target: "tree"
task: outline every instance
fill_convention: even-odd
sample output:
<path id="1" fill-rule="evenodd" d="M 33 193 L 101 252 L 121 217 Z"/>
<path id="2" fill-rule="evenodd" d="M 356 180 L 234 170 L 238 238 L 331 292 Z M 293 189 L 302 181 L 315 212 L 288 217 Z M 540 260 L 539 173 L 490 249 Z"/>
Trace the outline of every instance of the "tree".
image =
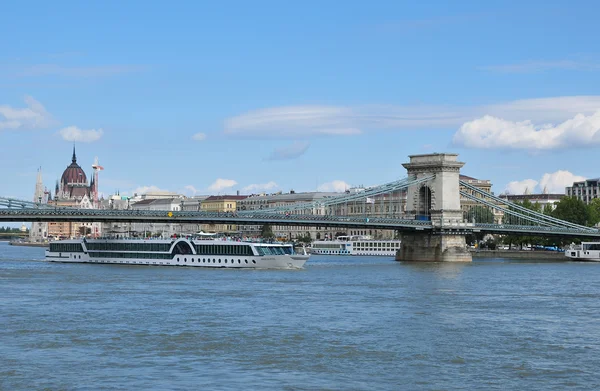
<path id="1" fill-rule="evenodd" d="M 564 196 L 556 205 L 556 208 L 552 212 L 552 216 L 556 218 L 580 225 L 586 225 L 590 224 L 591 220 L 590 212 L 583 201 L 575 197 L 568 197 Z"/>
<path id="2" fill-rule="evenodd" d="M 493 213 L 489 207 L 480 205 L 475 205 L 470 208 L 466 214 L 465 218 L 467 222 L 472 223 L 494 224 L 494 217 Z M 485 234 L 482 232 L 474 232 L 466 236 L 466 242 L 470 244 L 479 243 L 483 238 Z"/>
<path id="3" fill-rule="evenodd" d="M 471 223 L 471 222 L 487 224 L 494 224 L 494 216 L 492 212 L 489 207 L 477 205 L 469 209 L 467 213 L 467 221 Z"/>
<path id="4" fill-rule="evenodd" d="M 265 239 L 273 239 L 275 236 L 272 230 L 272 228 L 270 224 L 264 224 L 261 229 L 261 237 Z"/>
<path id="5" fill-rule="evenodd" d="M 589 221 L 588 221 L 590 225 L 595 225 L 599 223 L 600 221 L 600 198 L 593 198 L 588 206 Z"/>
<path id="6" fill-rule="evenodd" d="M 302 243 L 309 244 L 312 242 L 312 238 L 311 238 L 310 234 L 306 233 L 308 234 L 297 236 L 297 241 L 301 242 Z"/>
<path id="7" fill-rule="evenodd" d="M 523 245 L 541 243 L 544 239 L 540 237 L 525 235 L 520 235 L 511 234 L 503 236 L 502 240 L 503 243 L 508 245 L 512 249 L 513 244 L 518 245 L 523 249 Z M 509 206 L 509 210 L 521 215 L 527 215 L 527 212 L 519 211 L 515 206 L 520 206 L 533 212 L 542 213 L 541 206 L 538 202 L 534 203 L 526 199 L 521 202 L 515 201 L 513 206 Z M 510 213 L 505 213 L 503 219 L 503 223 L 507 225 L 534 225 L 535 223 L 531 220 L 518 216 L 511 215 Z M 534 218 L 536 217 L 530 215 L 530 217 Z"/>

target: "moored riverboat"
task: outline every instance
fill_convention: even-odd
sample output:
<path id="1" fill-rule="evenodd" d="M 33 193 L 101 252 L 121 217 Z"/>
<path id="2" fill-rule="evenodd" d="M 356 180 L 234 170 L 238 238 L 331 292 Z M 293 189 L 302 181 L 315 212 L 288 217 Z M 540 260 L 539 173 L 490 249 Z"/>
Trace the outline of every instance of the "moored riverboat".
<path id="1" fill-rule="evenodd" d="M 572 246 L 564 251 L 566 256 L 574 260 L 583 261 L 596 262 L 600 262 L 600 242 L 583 242 L 578 246 Z"/>
<path id="2" fill-rule="evenodd" d="M 373 256 L 395 256 L 400 247 L 401 240 L 374 240 L 367 236 L 357 236 L 339 236 L 334 240 L 330 240 L 314 241 L 312 244 L 311 253 L 322 255 L 350 255 Z"/>

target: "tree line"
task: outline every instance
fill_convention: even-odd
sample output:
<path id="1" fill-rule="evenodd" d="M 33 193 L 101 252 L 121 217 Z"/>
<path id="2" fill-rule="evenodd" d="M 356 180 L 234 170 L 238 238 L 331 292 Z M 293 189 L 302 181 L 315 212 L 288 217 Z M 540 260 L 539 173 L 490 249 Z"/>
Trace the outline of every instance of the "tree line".
<path id="1" fill-rule="evenodd" d="M 553 207 L 548 206 L 543 209 L 541 204 L 527 200 L 520 202 L 512 202 L 517 206 L 552 217 L 579 225 L 590 227 L 597 226 L 600 222 L 600 199 L 593 199 L 589 205 L 575 197 L 570 197 L 564 196 Z M 559 248 L 571 243 L 579 243 L 585 239 L 569 237 L 551 237 L 531 235 L 519 235 L 511 234 L 502 236 L 493 240 L 489 240 L 483 243 L 483 247 L 494 248 L 500 243 L 508 245 L 511 249 L 514 246 L 522 247 L 528 245 Z M 485 206 L 475 206 L 468 211 L 466 218 L 468 222 L 485 223 L 491 224 L 494 223 L 494 216 L 491 209 Z M 521 224 L 521 218 L 508 214 L 503 217 L 503 223 L 508 225 L 513 224 Z M 476 241 L 480 242 L 486 233 L 475 233 L 466 238 L 468 242 L 472 243 Z M 516 208 L 510 206 L 509 210 L 514 210 L 517 212 Z M 528 223 L 534 225 L 533 221 Z"/>
<path id="2" fill-rule="evenodd" d="M 0 233 L 21 233 L 21 231 L 19 228 L 1 227 L 0 228 Z M 28 230 L 27 231 L 28 233 Z"/>

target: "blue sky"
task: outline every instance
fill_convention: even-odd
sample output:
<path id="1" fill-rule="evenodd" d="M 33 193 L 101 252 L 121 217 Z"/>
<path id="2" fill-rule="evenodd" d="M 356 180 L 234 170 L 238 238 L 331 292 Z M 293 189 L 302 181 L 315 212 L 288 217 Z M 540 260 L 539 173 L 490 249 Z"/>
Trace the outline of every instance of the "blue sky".
<path id="1" fill-rule="evenodd" d="M 346 186 L 382 184 L 405 176 L 402 165 L 412 153 L 455 152 L 465 164 L 463 174 L 492 181 L 495 193 L 550 190 L 559 193 L 575 179 L 600 176 L 596 165 L 600 134 L 600 59 L 597 20 L 600 4 L 593 1 L 443 1 L 409 2 L 397 1 L 252 1 L 187 2 L 129 1 L 4 2 L 2 8 L 0 69 L 0 195 L 29 199 L 33 196 L 37 168 L 41 165 L 45 184 L 51 189 L 70 161 L 73 141 L 77 149 L 78 161 L 90 176 L 95 155 L 104 167 L 100 180 L 100 192 L 130 194 L 148 189 L 170 190 L 186 194 L 216 194 L 282 191 L 343 190 Z"/>

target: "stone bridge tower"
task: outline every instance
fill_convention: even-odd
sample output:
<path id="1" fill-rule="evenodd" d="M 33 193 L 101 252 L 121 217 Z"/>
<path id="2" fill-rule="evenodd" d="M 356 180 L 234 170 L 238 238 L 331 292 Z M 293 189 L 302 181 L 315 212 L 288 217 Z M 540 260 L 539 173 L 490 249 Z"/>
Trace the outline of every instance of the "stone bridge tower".
<path id="1" fill-rule="evenodd" d="M 472 260 L 471 256 L 466 247 L 465 231 L 456 228 L 458 222 L 462 222 L 462 213 L 460 205 L 460 190 L 459 181 L 460 169 L 465 163 L 457 161 L 458 154 L 441 153 L 408 156 L 411 162 L 403 164 L 409 177 L 418 179 L 433 175 L 436 176 L 431 180 L 409 188 L 407 194 L 407 213 L 415 215 L 417 219 L 426 220 L 432 220 L 433 230 L 403 232 L 401 247 L 397 255 L 397 260 L 406 261 L 456 261 L 467 262 Z"/>

